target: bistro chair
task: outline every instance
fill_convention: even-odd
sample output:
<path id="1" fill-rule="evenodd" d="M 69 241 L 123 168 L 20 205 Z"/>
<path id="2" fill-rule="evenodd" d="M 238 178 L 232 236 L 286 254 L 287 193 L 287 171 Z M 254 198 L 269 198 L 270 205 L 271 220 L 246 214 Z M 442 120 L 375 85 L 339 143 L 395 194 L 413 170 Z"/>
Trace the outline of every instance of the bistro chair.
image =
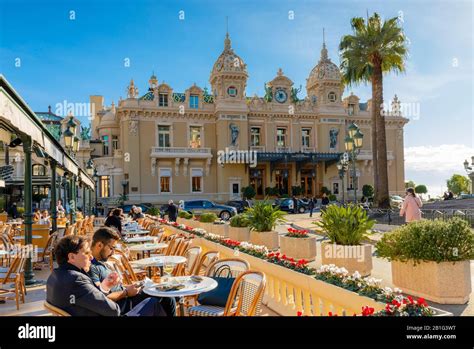
<path id="1" fill-rule="evenodd" d="M 27 258 L 26 253 L 31 245 L 23 246 L 19 251 L 19 255 L 14 259 L 9 269 L 6 273 L 0 273 L 0 284 L 1 282 L 0 292 L 1 298 L 12 300 L 16 301 L 17 310 L 19 310 L 19 301 L 25 303 L 26 290 L 24 276 L 24 266 Z M 2 296 L 5 294 L 10 294 L 14 292 L 14 296 Z M 7 287 L 7 283 L 10 286 L 14 286 L 12 287 Z"/>
<path id="2" fill-rule="evenodd" d="M 208 251 L 200 257 L 193 274 L 197 275 L 205 275 L 207 271 L 207 268 L 219 259 L 219 252 L 217 251 Z"/>
<path id="3" fill-rule="evenodd" d="M 48 257 L 49 259 L 49 265 L 51 272 L 53 269 L 53 260 L 54 248 L 58 238 L 58 232 L 53 232 L 50 236 L 44 249 L 42 248 L 38 248 L 38 253 L 40 258 L 43 263 L 45 262 L 45 258 Z"/>
<path id="4" fill-rule="evenodd" d="M 185 259 L 186 257 L 186 261 L 184 264 L 180 264 L 180 270 L 176 273 L 179 275 L 194 275 L 194 270 L 196 269 L 199 262 L 202 251 L 202 248 L 199 246 L 195 246 L 187 249 L 184 255 Z"/>
<path id="5" fill-rule="evenodd" d="M 43 305 L 45 309 L 51 313 L 53 315 L 51 316 L 66 317 L 70 317 L 71 315 L 65 311 L 51 304 L 46 301 L 44 301 Z"/>

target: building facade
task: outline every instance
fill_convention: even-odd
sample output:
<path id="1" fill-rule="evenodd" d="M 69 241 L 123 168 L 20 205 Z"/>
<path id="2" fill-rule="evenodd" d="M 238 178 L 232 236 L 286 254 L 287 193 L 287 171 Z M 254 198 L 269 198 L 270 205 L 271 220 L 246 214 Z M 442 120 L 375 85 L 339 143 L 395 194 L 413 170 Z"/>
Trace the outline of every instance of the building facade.
<path id="1" fill-rule="evenodd" d="M 306 98 L 298 99 L 299 90 L 280 68 L 272 80 L 266 83 L 263 97 L 246 95 L 245 90 L 249 76 L 243 59 L 234 52 L 228 33 L 224 42 L 224 49 L 212 67 L 210 78 L 211 92 L 194 85 L 182 93 L 174 92 L 171 86 L 158 80 L 154 74 L 150 77 L 148 90 L 140 94 L 132 79 L 127 88 L 127 98 L 106 108 L 103 96 L 91 96 L 90 101 L 93 108 L 90 148 L 99 178 L 99 198 L 104 202 L 116 200 L 119 195 L 126 193 L 129 202 L 162 203 L 170 199 L 179 200 L 205 198 L 221 202 L 241 196 L 241 189 L 249 185 L 254 187 L 258 198 L 263 198 L 274 187 L 282 195 L 292 195 L 292 187 L 301 187 L 304 196 L 319 196 L 325 186 L 340 199 L 344 187 L 346 198 L 351 195 L 354 184 L 347 173 L 342 183 L 336 164 L 344 149 L 344 141 L 348 125 L 355 122 L 364 134 L 363 146 L 357 160 L 357 183 L 359 198 L 363 184 L 373 184 L 371 140 L 371 101 L 360 103 L 359 98 L 352 94 L 346 98 L 342 97 L 344 90 L 339 69 L 330 59 L 324 43 L 318 64 L 312 69 L 306 82 Z M 395 113 L 385 116 L 387 137 L 389 188 L 391 195 L 404 193 L 403 127 L 409 121 Z M 239 163 L 236 150 L 250 156 L 256 155 L 256 164 L 245 158 L 247 163 Z M 391 102 L 396 111 L 399 102 L 396 98 Z M 221 155 L 224 150 L 228 154 L 223 161 Z"/>

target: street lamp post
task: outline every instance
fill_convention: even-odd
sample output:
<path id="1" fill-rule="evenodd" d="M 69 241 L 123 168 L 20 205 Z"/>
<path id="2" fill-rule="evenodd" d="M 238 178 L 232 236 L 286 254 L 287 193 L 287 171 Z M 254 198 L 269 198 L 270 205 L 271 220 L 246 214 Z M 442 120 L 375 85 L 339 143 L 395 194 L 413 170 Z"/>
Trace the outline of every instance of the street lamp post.
<path id="1" fill-rule="evenodd" d="M 357 189 L 356 176 L 357 178 L 356 167 L 357 155 L 359 154 L 362 147 L 363 138 L 363 134 L 361 133 L 359 127 L 355 123 L 351 123 L 348 128 L 348 135 L 345 139 L 345 148 L 349 155 L 350 160 L 352 164 L 352 172 L 351 170 L 352 183 L 354 191 L 354 203 L 357 203 Z"/>
<path id="2" fill-rule="evenodd" d="M 345 197 L 344 178 L 346 171 L 347 173 L 349 162 L 349 155 L 346 151 L 338 162 L 337 166 L 339 173 L 339 178 L 341 179 L 342 185 L 342 203 L 344 206 L 345 202 Z"/>
<path id="3" fill-rule="evenodd" d="M 466 159 L 464 162 L 464 167 L 470 179 L 471 183 L 471 194 L 474 194 L 474 156 L 472 156 L 471 159 L 471 165 Z"/>
<path id="4" fill-rule="evenodd" d="M 98 193 L 99 181 L 98 183 L 99 177 L 97 173 L 97 169 L 95 167 L 93 176 L 95 183 L 95 215 L 98 216 Z"/>

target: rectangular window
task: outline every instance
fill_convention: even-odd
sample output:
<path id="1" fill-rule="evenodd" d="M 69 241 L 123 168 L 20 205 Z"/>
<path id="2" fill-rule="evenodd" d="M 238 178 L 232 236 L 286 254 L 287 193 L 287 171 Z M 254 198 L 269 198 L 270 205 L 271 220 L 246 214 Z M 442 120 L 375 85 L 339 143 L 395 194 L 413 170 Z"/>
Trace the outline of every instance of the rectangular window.
<path id="1" fill-rule="evenodd" d="M 100 196 L 103 197 L 109 197 L 110 195 L 110 177 L 108 176 L 101 176 L 100 179 Z"/>
<path id="2" fill-rule="evenodd" d="M 189 147 L 194 148 L 200 148 L 201 146 L 201 126 L 190 126 L 190 134 Z"/>
<path id="3" fill-rule="evenodd" d="M 190 102 L 189 107 L 193 109 L 198 109 L 199 105 L 199 96 L 197 95 L 190 95 Z"/>
<path id="4" fill-rule="evenodd" d="M 277 128 L 277 146 L 280 147 L 285 147 L 286 145 L 286 128 Z"/>
<path id="5" fill-rule="evenodd" d="M 192 192 L 202 192 L 202 185 L 203 173 L 202 169 L 191 169 L 191 180 Z"/>
<path id="6" fill-rule="evenodd" d="M 112 148 L 115 150 L 119 149 L 119 143 L 118 136 L 112 136 Z"/>
<path id="7" fill-rule="evenodd" d="M 305 147 L 310 147 L 311 141 L 310 143 L 311 133 L 311 129 L 309 128 L 306 128 L 302 129 L 302 146 Z"/>
<path id="8" fill-rule="evenodd" d="M 170 126 L 165 126 L 159 125 L 158 128 L 158 146 L 161 147 L 170 147 Z"/>
<path id="9" fill-rule="evenodd" d="M 260 131 L 261 131 L 260 127 L 251 127 L 251 133 L 250 131 L 251 139 L 251 146 L 260 146 L 261 144 L 261 136 Z"/>
<path id="10" fill-rule="evenodd" d="M 353 184 L 353 178 L 349 173 L 348 175 L 348 185 L 347 190 L 353 190 L 355 189 Z M 359 177 L 356 177 L 355 185 L 357 186 L 357 190 L 359 187 Z"/>
<path id="11" fill-rule="evenodd" d="M 109 154 L 109 136 L 105 135 L 106 136 L 102 136 L 101 138 L 103 145 L 103 156 L 108 156 Z"/>
<path id="12" fill-rule="evenodd" d="M 354 114 L 355 106 L 354 104 L 349 104 L 348 107 L 348 113 L 349 115 L 353 115 Z"/>
<path id="13" fill-rule="evenodd" d="M 161 169 L 159 170 L 160 184 L 160 193 L 170 193 L 171 191 L 171 169 Z"/>
<path id="14" fill-rule="evenodd" d="M 168 105 L 168 94 L 166 94 L 160 93 L 159 96 L 159 106 L 162 107 L 167 107 Z"/>

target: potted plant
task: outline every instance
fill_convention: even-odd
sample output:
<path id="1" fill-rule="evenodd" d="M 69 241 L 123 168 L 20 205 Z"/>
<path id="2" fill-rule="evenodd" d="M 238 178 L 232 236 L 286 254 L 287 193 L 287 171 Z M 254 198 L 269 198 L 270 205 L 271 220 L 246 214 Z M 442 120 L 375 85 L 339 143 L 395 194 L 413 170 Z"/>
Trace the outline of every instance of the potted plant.
<path id="1" fill-rule="evenodd" d="M 443 304 L 465 304 L 469 299 L 471 287 L 470 260 L 474 259 L 474 233 L 467 222 L 460 218 L 453 218 L 447 221 L 435 220 L 424 220 L 412 222 L 384 235 L 376 246 L 378 255 L 391 261 L 392 269 L 392 282 L 407 293 L 422 297 Z"/>
<path id="2" fill-rule="evenodd" d="M 242 242 L 243 241 L 250 241 L 250 222 L 245 214 L 238 214 L 231 218 L 230 222 L 229 233 L 229 239 Z"/>
<path id="3" fill-rule="evenodd" d="M 269 201 L 265 200 L 256 203 L 244 213 L 250 222 L 251 231 L 250 232 L 250 243 L 257 245 L 264 245 L 270 250 L 279 249 L 279 233 L 273 230 L 278 223 L 286 221 L 283 218 L 286 213 L 282 211 L 277 207 L 273 207 Z"/>
<path id="4" fill-rule="evenodd" d="M 292 228 L 288 228 L 288 233 L 283 236 L 280 236 L 280 250 L 281 254 L 297 259 L 314 260 L 316 257 L 316 236 L 310 236 L 307 230 L 301 230 Z"/>
<path id="5" fill-rule="evenodd" d="M 148 208 L 146 212 L 147 215 L 155 216 L 155 217 L 160 215 L 160 209 L 155 206 L 151 206 L 153 207 Z"/>
<path id="6" fill-rule="evenodd" d="M 321 245 L 322 251 L 322 264 L 333 264 L 337 266 L 346 268 L 351 273 L 357 271 L 363 276 L 370 275 L 372 268 L 372 246 L 368 244 L 362 244 L 362 242 L 367 236 L 369 230 L 374 226 L 375 221 L 368 218 L 366 211 L 361 206 L 350 204 L 345 207 L 344 206 L 328 205 L 321 221 L 315 223 L 322 228 L 324 234 L 329 238 L 329 243 L 324 241 Z"/>
<path id="7" fill-rule="evenodd" d="M 199 217 L 200 227 L 201 228 L 205 230 L 205 231 L 209 233 L 213 233 L 213 229 L 214 221 L 216 221 L 218 218 L 216 214 L 212 213 L 204 213 Z"/>
<path id="8" fill-rule="evenodd" d="M 243 197 L 245 199 L 251 200 L 256 196 L 256 192 L 254 188 L 255 187 L 249 186 L 245 187 L 243 187 L 241 191 L 242 191 Z"/>

